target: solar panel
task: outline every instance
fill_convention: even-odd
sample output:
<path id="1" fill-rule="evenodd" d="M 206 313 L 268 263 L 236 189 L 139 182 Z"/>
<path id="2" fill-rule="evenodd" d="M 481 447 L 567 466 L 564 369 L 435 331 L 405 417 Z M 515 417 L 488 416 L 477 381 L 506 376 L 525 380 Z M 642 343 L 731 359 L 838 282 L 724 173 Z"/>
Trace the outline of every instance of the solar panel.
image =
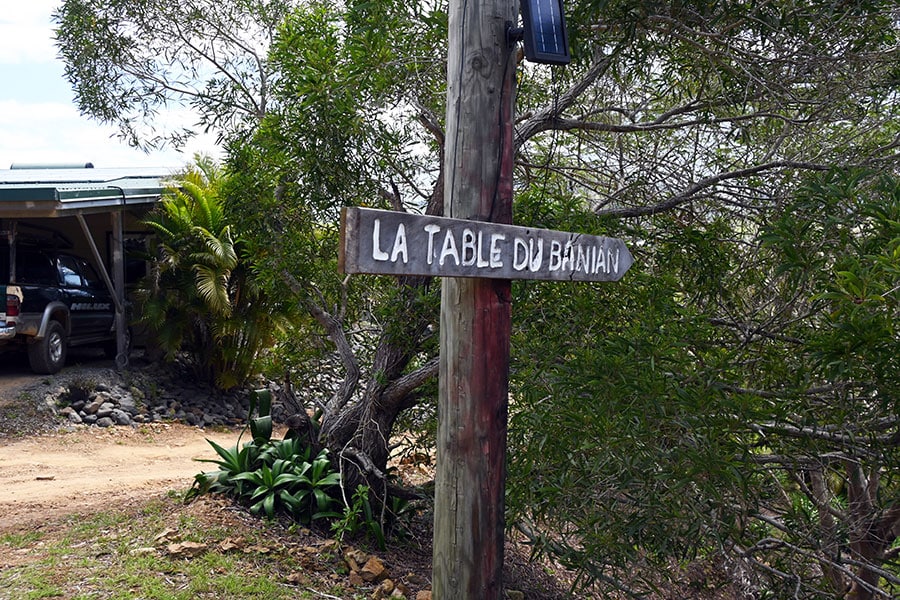
<path id="1" fill-rule="evenodd" d="M 521 0 L 521 5 L 524 24 L 524 38 L 525 56 L 531 62 L 547 64 L 566 64 L 570 62 L 570 57 L 562 4 L 562 0 Z"/>

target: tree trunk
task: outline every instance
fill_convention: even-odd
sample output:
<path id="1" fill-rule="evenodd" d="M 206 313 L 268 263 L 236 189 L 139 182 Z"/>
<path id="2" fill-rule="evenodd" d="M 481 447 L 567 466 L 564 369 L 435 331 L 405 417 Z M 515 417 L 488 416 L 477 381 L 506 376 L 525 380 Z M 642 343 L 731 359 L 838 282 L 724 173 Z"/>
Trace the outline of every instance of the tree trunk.
<path id="1" fill-rule="evenodd" d="M 900 520 L 900 505 L 894 505 L 885 510 L 879 510 L 877 504 L 880 476 L 876 469 L 867 477 L 862 466 L 847 462 L 848 482 L 848 502 L 851 520 L 849 544 L 852 558 L 862 564 L 855 569 L 855 577 L 846 600 L 871 600 L 875 598 L 874 590 L 878 589 L 881 576 L 878 571 L 885 562 L 887 552 L 897 537 L 894 531 L 895 526 Z"/>
<path id="2" fill-rule="evenodd" d="M 820 534 L 822 546 L 821 552 L 827 556 L 820 564 L 826 579 L 832 590 L 837 593 L 841 593 L 847 590 L 847 581 L 843 574 L 834 563 L 839 562 L 840 546 L 835 518 L 829 510 L 832 499 L 831 493 L 826 482 L 823 467 L 809 469 L 810 489 L 814 501 L 818 509 Z"/>
<path id="3" fill-rule="evenodd" d="M 879 517 L 866 519 L 863 523 L 859 523 L 851 544 L 853 559 L 865 563 L 855 569 L 856 579 L 853 583 L 847 596 L 847 600 L 873 600 L 881 578 L 879 571 L 886 559 L 886 553 L 890 548 L 897 536 L 893 532 L 894 525 L 897 523 L 898 507 L 894 507 Z"/>
<path id="4" fill-rule="evenodd" d="M 340 390 L 340 398 L 324 416 L 319 439 L 340 460 L 342 471 L 349 479 L 344 484 L 354 490 L 357 484 L 368 485 L 374 494 L 381 499 L 387 487 L 384 477 L 389 456 L 389 445 L 394 423 L 400 412 L 415 405 L 418 400 L 414 393 L 417 388 L 437 375 L 438 365 L 435 357 L 413 372 L 407 373 L 411 360 L 419 354 L 423 342 L 437 322 L 439 316 L 422 301 L 421 295 L 429 293 L 433 277 L 410 276 L 396 278 L 400 292 L 396 305 L 395 317 L 381 333 L 376 349 L 370 377 L 361 398 L 351 401 L 359 382 L 359 369 L 343 331 L 343 323 L 328 318 L 320 306 L 310 311 L 325 327 L 330 339 L 338 346 L 347 374 Z M 426 208 L 427 215 L 442 215 L 444 203 L 444 178 L 442 165 Z M 438 136 L 441 144 L 444 137 Z"/>
<path id="5" fill-rule="evenodd" d="M 359 383 L 358 372 L 349 370 L 339 391 L 340 396 L 330 402 L 323 418 L 319 441 L 327 447 L 339 463 L 346 487 L 352 492 L 360 484 L 367 485 L 373 495 L 369 499 L 383 499 L 387 486 L 385 475 L 389 452 L 389 444 L 394 423 L 400 412 L 416 402 L 415 389 L 437 373 L 437 361 L 430 361 L 412 373 L 407 373 L 411 361 L 417 354 L 436 316 L 423 305 L 419 298 L 432 278 L 418 277 L 398 278 L 401 294 L 395 317 L 382 333 L 376 349 L 370 376 L 360 397 L 354 398 Z M 342 332 L 332 323 L 331 340 L 343 341 Z M 355 357 L 351 359 L 348 344 L 343 361 L 355 366 Z"/>

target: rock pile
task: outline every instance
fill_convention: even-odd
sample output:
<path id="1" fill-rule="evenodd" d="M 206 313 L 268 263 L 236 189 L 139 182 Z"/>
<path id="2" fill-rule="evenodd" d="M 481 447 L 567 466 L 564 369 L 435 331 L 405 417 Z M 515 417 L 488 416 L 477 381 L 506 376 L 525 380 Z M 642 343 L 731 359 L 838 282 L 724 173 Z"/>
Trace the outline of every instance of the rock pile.
<path id="1" fill-rule="evenodd" d="M 250 390 L 244 389 L 223 393 L 210 386 L 198 383 L 182 368 L 146 365 L 121 372 L 109 368 L 81 370 L 67 377 L 61 377 L 51 382 L 44 392 L 44 403 L 72 425 L 91 425 L 101 427 L 124 426 L 161 421 L 177 421 L 200 427 L 240 425 L 246 423 L 250 404 Z"/>

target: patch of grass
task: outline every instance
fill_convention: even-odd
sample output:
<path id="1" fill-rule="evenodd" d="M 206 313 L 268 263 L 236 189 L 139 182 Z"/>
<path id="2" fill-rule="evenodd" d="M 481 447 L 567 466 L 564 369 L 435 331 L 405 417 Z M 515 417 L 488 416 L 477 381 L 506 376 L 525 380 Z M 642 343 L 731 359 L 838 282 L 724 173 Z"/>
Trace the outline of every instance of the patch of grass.
<path id="1" fill-rule="evenodd" d="M 7 534 L 0 538 L 0 549 L 18 550 L 22 558 L 0 569 L 0 598 L 15 600 L 46 598 L 97 599 L 193 600 L 199 598 L 228 598 L 234 600 L 291 600 L 320 597 L 322 592 L 346 599 L 367 598 L 366 594 L 337 582 L 336 566 L 315 557 L 298 558 L 295 546 L 284 542 L 285 531 L 274 524 L 259 520 L 235 525 L 235 517 L 229 509 L 216 505 L 195 515 L 191 513 L 197 503 L 186 509 L 176 498 L 162 497 L 125 511 L 110 511 L 84 516 L 75 516 L 51 525 L 40 532 Z M 194 556 L 171 551 L 170 544 L 185 543 L 204 544 L 205 550 Z M 310 576 L 309 582 L 297 586 L 287 576 L 300 571 Z M 237 538 L 243 543 L 240 549 L 223 549 L 223 542 Z"/>
<path id="2" fill-rule="evenodd" d="M 147 555 L 132 557 L 119 561 L 111 571 L 94 578 L 90 585 L 105 597 L 114 598 L 179 599 L 190 600 L 196 598 L 239 598 L 243 599 L 292 598 L 295 590 L 280 583 L 278 575 L 271 567 L 256 564 L 244 554 L 225 554 L 212 551 L 193 559 L 176 559 L 160 555 Z"/>
<path id="3" fill-rule="evenodd" d="M 19 533 L 8 533 L 0 536 L 0 545 L 10 548 L 15 549 L 26 547 L 38 541 L 42 538 L 42 533 L 35 531 Z"/>
<path id="4" fill-rule="evenodd" d="M 65 595 L 59 588 L 41 581 L 32 583 L 30 580 L 20 580 L 16 585 L 22 587 L 19 589 L 24 589 L 23 595 L 9 596 L 11 598 L 20 598 L 24 600 L 35 600 L 45 598 L 59 598 Z"/>

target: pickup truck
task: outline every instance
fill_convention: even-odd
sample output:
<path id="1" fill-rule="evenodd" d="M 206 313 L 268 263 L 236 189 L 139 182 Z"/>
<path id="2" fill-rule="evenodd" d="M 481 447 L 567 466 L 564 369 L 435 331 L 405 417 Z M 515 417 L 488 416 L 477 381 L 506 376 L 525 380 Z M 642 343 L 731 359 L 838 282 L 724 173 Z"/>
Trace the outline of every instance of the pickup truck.
<path id="1" fill-rule="evenodd" d="M 16 247 L 15 281 L 10 280 L 9 245 L 0 245 L 0 352 L 26 352 L 33 372 L 45 374 L 56 373 L 65 365 L 68 347 L 82 345 L 100 345 L 108 357 L 115 357 L 117 351 L 115 329 L 115 303 L 108 290 L 91 264 L 82 258 L 59 250 L 42 248 L 36 245 L 19 243 Z"/>

